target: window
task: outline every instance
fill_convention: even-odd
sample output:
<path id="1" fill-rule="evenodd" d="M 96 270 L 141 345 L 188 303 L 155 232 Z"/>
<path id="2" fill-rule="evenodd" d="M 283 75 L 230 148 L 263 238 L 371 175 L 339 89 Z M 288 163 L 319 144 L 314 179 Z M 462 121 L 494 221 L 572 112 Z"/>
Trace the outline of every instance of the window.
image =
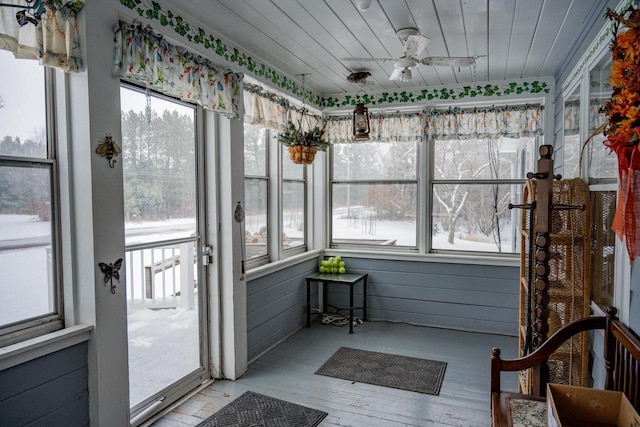
<path id="1" fill-rule="evenodd" d="M 514 253 L 518 251 L 518 236 L 520 212 L 507 208 L 510 203 L 521 204 L 526 173 L 534 169 L 535 137 L 510 138 L 502 137 L 498 139 L 435 140 L 433 144 L 433 178 L 431 184 L 431 250 Z"/>
<path id="2" fill-rule="evenodd" d="M 587 172 L 591 202 L 592 223 L 591 238 L 591 298 L 604 312 L 608 306 L 614 305 L 614 291 L 615 283 L 614 276 L 616 261 L 616 237 L 611 228 L 615 214 L 617 197 L 617 160 L 615 155 L 603 145 L 604 136 L 598 131 L 592 138 L 585 150 L 588 157 Z M 611 62 L 610 55 L 605 55 L 589 73 L 589 134 L 597 130 L 606 119 L 606 115 L 601 112 L 601 108 L 610 98 L 612 91 L 609 81 Z"/>
<path id="3" fill-rule="evenodd" d="M 259 126 L 245 124 L 244 128 L 245 142 L 244 154 L 245 182 L 245 254 L 247 260 L 259 258 L 264 258 L 264 262 L 268 262 L 268 207 L 269 181 L 267 164 L 268 160 L 267 130 Z"/>
<path id="4" fill-rule="evenodd" d="M 0 345 L 6 345 L 52 331 L 63 327 L 61 285 L 59 277 L 59 240 L 57 186 L 57 166 L 51 128 L 47 119 L 48 103 L 45 81 L 46 69 L 34 61 L 15 59 L 11 53 L 0 50 L 0 61 L 3 65 L 0 75 L 0 269 L 2 273 L 0 284 L 3 306 L 0 312 Z"/>
<path id="5" fill-rule="evenodd" d="M 390 245 L 416 249 L 417 245 L 417 220 L 418 182 L 417 177 L 418 141 L 408 142 L 375 142 L 334 144 L 331 150 L 331 245 Z"/>
<path id="6" fill-rule="evenodd" d="M 332 247 L 362 246 L 414 251 L 422 253 L 473 252 L 514 254 L 519 251 L 520 212 L 508 209 L 509 204 L 521 204 L 526 173 L 533 170 L 537 144 L 536 135 L 542 131 L 541 103 L 483 108 L 430 109 L 417 113 L 384 113 L 372 115 L 377 141 L 361 143 L 336 143 L 331 148 L 330 207 L 330 241 Z M 337 141 L 344 135 L 344 120 L 336 116 L 328 119 L 329 134 Z M 492 140 L 488 135 L 497 135 Z"/>
<path id="7" fill-rule="evenodd" d="M 563 172 L 562 177 L 565 179 L 580 177 L 580 153 L 581 149 L 580 134 L 580 86 L 577 86 L 569 95 L 566 99 L 564 105 L 564 132 L 563 155 Z"/>
<path id="8" fill-rule="evenodd" d="M 306 249 L 306 171 L 304 165 L 292 163 L 287 149 L 281 149 L 282 157 L 282 204 L 281 215 L 282 231 L 281 246 L 283 253 L 296 253 Z"/>
<path id="9" fill-rule="evenodd" d="M 244 124 L 245 145 L 244 149 L 245 191 L 245 254 L 250 268 L 271 262 L 302 252 L 306 250 L 307 220 L 306 210 L 307 192 L 306 169 L 303 165 L 295 164 L 290 160 L 288 151 L 275 139 L 276 132 L 259 125 Z"/>

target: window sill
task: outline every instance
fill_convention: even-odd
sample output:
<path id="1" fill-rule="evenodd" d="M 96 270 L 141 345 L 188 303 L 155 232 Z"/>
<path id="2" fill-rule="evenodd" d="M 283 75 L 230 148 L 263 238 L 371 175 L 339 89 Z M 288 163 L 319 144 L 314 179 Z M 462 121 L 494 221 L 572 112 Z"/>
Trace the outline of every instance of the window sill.
<path id="1" fill-rule="evenodd" d="M 247 272 L 247 282 L 267 275 L 311 259 L 316 259 L 322 254 L 322 250 L 312 250 L 274 262 L 256 267 Z"/>
<path id="2" fill-rule="evenodd" d="M 495 266 L 516 267 L 520 267 L 520 259 L 519 255 L 511 257 L 496 257 L 484 255 L 466 254 L 423 254 L 403 252 L 386 252 L 346 249 L 324 249 L 324 256 L 332 256 L 339 255 L 345 257 L 352 257 L 372 259 L 425 262 L 483 265 Z"/>
<path id="3" fill-rule="evenodd" d="M 483 255 L 459 254 L 461 255 L 449 254 L 421 254 L 402 252 L 397 252 L 391 253 L 387 252 L 346 249 L 326 249 L 322 250 L 313 250 L 272 263 L 266 264 L 252 269 L 247 272 L 247 281 L 251 281 L 305 261 L 323 256 L 333 256 L 337 255 L 348 257 L 405 261 L 463 264 L 480 265 L 512 267 L 520 267 L 520 260 L 519 256 L 509 257 L 495 257 Z"/>
<path id="4" fill-rule="evenodd" d="M 10 368 L 37 358 L 89 340 L 93 326 L 87 325 L 77 325 L 41 336 L 0 348 L 0 371 L 5 370 Z"/>

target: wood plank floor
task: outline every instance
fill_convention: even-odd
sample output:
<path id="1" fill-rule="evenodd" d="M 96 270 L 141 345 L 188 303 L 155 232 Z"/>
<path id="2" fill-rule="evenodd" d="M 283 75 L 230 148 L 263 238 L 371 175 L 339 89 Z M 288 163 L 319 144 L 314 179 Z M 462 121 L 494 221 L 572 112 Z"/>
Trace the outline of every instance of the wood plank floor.
<path id="1" fill-rule="evenodd" d="M 474 333 L 383 322 L 368 322 L 355 328 L 353 335 L 349 335 L 347 327 L 324 325 L 315 320 L 311 328 L 304 328 L 251 364 L 246 374 L 236 381 L 221 380 L 215 382 L 153 424 L 154 427 L 176 427 L 195 426 L 248 390 L 321 410 L 330 414 L 321 422 L 320 427 L 341 426 L 370 427 L 421 426 L 490 426 L 490 400 L 489 387 L 490 351 L 492 347 L 500 347 L 504 358 L 516 357 L 518 340 L 514 337 Z M 341 346 L 448 362 L 440 394 L 435 396 L 315 375 L 315 371 Z M 517 390 L 517 375 L 511 373 L 503 377 L 503 389 Z"/>

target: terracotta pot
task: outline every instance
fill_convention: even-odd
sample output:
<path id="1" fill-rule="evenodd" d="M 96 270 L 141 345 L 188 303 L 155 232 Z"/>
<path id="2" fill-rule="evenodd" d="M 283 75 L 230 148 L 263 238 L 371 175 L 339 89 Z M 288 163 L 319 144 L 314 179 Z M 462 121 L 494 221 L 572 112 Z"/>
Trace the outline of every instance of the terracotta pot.
<path id="1" fill-rule="evenodd" d="M 297 164 L 310 164 L 313 162 L 317 149 L 314 147 L 300 145 L 288 146 L 290 155 L 290 159 Z"/>

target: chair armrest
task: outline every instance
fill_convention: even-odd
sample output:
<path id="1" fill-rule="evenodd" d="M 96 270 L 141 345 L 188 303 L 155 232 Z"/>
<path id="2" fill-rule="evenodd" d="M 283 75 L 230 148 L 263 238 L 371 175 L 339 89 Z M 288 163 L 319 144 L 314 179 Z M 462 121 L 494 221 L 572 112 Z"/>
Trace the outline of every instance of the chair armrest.
<path id="1" fill-rule="evenodd" d="M 491 393 L 500 393 L 500 373 L 503 371 L 519 371 L 538 367 L 545 365 L 550 355 L 554 352 L 567 340 L 579 333 L 595 329 L 606 329 L 607 316 L 594 316 L 576 320 L 564 326 L 558 330 L 533 352 L 526 356 L 515 359 L 500 359 L 500 348 L 492 348 L 491 367 Z M 546 387 L 546 379 L 543 378 L 541 386 Z"/>

